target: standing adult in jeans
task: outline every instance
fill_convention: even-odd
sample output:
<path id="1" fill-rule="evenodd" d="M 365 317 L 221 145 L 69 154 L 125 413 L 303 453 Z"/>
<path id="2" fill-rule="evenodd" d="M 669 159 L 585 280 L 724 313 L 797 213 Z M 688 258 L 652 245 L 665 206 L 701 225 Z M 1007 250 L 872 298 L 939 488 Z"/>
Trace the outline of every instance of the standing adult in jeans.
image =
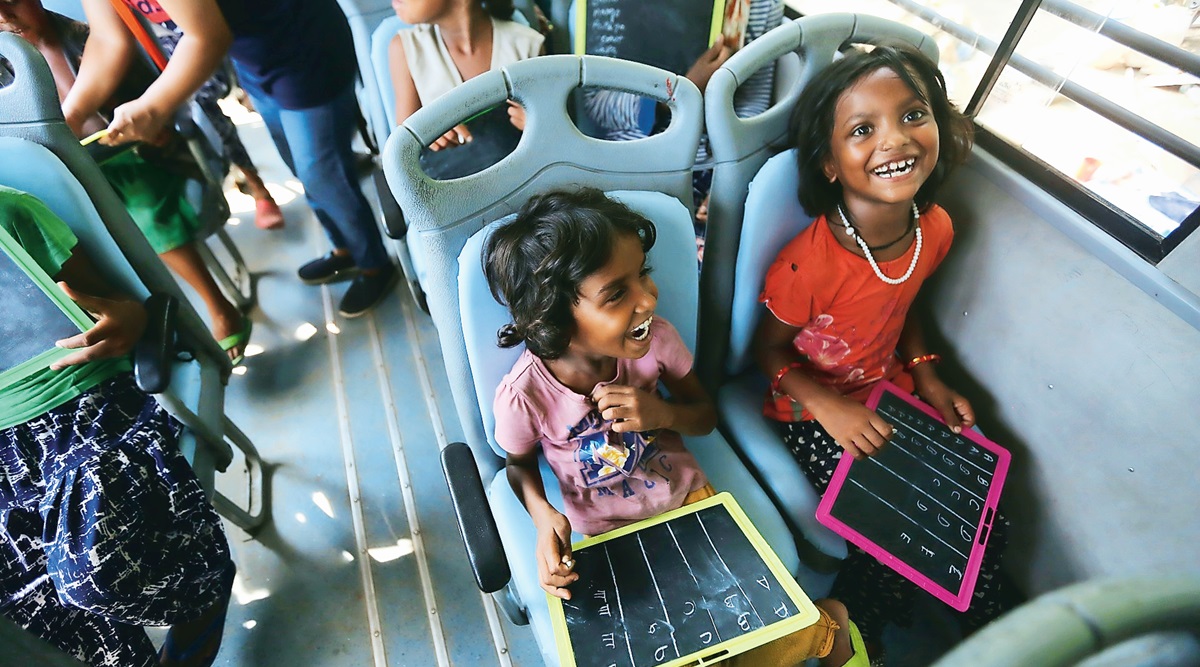
<path id="1" fill-rule="evenodd" d="M 227 51 L 232 58 L 242 85 L 259 111 L 283 160 L 304 186 L 306 198 L 333 244 L 333 251 L 300 267 L 299 278 L 309 284 L 320 284 L 354 276 L 338 308 L 344 317 L 357 317 L 377 305 L 396 282 L 397 272 L 387 254 L 372 212 L 359 187 L 351 141 L 356 127 L 355 58 L 349 25 L 335 0 L 156 0 L 125 1 L 153 20 L 181 32 L 181 38 L 165 71 L 141 98 L 116 108 L 105 144 L 155 140 L 176 110 L 211 76 Z M 107 0 L 83 0 L 96 48 L 87 48 L 76 84 L 63 106 L 68 115 L 75 106 L 83 108 L 113 85 L 111 71 L 120 71 L 136 53 L 136 43 Z"/>

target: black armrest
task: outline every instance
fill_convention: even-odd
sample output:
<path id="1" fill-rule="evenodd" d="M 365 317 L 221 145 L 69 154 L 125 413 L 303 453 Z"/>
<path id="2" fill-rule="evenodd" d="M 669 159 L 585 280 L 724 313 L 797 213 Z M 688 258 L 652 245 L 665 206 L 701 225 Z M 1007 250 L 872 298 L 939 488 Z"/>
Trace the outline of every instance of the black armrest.
<path id="1" fill-rule="evenodd" d="M 467 553 L 479 587 L 484 593 L 491 593 L 499 590 L 507 584 L 511 576 L 505 553 L 477 466 L 469 446 L 463 443 L 451 443 L 441 453 L 443 469 Z"/>
<path id="2" fill-rule="evenodd" d="M 395 200 L 387 184 L 382 169 L 376 169 L 372 175 L 385 225 L 388 236 L 395 239 L 405 238 L 407 227 L 402 211 Z"/>
<path id="3" fill-rule="evenodd" d="M 177 133 L 186 139 L 191 139 L 200 136 L 201 132 L 199 127 L 189 113 L 179 112 L 174 119 L 174 126 Z"/>
<path id="4" fill-rule="evenodd" d="M 170 385 L 171 367 L 174 355 L 175 333 L 175 321 L 178 304 L 173 296 L 162 294 L 152 294 L 144 303 L 147 314 L 147 325 L 142 337 L 135 346 L 133 356 L 135 383 L 144 392 L 151 394 L 161 393 Z"/>

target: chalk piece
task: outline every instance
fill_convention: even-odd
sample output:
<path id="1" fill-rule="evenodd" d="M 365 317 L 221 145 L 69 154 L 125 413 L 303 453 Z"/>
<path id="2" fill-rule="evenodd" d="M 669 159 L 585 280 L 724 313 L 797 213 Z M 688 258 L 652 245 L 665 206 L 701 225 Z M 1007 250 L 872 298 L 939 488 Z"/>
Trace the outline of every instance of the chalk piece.
<path id="1" fill-rule="evenodd" d="M 87 146 L 109 135 L 110 133 L 109 129 L 105 128 L 90 135 L 80 141 L 81 146 Z"/>

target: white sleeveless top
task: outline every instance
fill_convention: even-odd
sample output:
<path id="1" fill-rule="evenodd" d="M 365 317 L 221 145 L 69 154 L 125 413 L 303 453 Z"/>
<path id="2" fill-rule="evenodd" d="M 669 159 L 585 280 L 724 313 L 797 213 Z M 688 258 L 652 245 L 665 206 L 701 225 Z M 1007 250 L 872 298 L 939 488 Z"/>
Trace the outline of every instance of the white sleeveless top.
<path id="1" fill-rule="evenodd" d="M 412 77 L 422 106 L 428 105 L 431 101 L 461 84 L 463 80 L 444 43 L 436 26 L 427 23 L 402 29 L 398 31 Z M 536 56 L 540 53 L 544 38 L 538 31 L 514 22 L 492 18 L 493 38 L 490 69 L 494 69 Z"/>

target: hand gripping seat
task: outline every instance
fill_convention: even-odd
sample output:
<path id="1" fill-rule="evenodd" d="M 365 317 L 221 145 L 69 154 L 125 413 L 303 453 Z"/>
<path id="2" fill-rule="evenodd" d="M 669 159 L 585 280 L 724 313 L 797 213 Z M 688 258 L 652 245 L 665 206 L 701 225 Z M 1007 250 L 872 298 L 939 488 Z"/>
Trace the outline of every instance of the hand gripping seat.
<path id="1" fill-rule="evenodd" d="M 497 328 L 509 321 L 506 310 L 491 297 L 481 267 L 481 253 L 487 233 L 535 194 L 585 184 L 606 190 L 657 223 L 658 241 L 650 253 L 660 290 L 659 311 L 676 325 L 686 344 L 695 344 L 698 291 L 696 257 L 691 220 L 691 170 L 700 131 L 700 94 L 685 78 L 638 64 L 588 56 L 549 56 L 526 61 L 474 78 L 408 119 L 390 138 L 384 150 L 384 167 L 390 187 L 428 253 L 429 305 L 437 329 L 455 403 L 468 442 L 449 445 L 441 456 L 468 554 L 481 590 L 492 593 L 513 622 L 530 624 L 547 665 L 558 663 L 545 595 L 539 585 L 533 553 L 535 533 L 531 520 L 509 487 L 503 468 L 504 453 L 494 441 L 492 405 L 495 387 L 520 353 L 519 349 L 501 350 L 494 345 Z M 435 182 L 419 171 L 419 150 L 456 123 L 511 96 L 527 108 L 528 126 L 516 150 L 497 164 L 469 177 Z M 569 94 L 581 85 L 616 88 L 651 97 L 671 107 L 672 123 L 663 134 L 633 142 L 606 142 L 586 137 L 571 122 L 565 109 Z M 799 566 L 794 544 L 781 517 L 720 435 L 686 439 L 716 488 L 731 491 L 790 570 Z M 543 460 L 542 473 L 548 498 L 561 508 L 559 485 Z"/>

